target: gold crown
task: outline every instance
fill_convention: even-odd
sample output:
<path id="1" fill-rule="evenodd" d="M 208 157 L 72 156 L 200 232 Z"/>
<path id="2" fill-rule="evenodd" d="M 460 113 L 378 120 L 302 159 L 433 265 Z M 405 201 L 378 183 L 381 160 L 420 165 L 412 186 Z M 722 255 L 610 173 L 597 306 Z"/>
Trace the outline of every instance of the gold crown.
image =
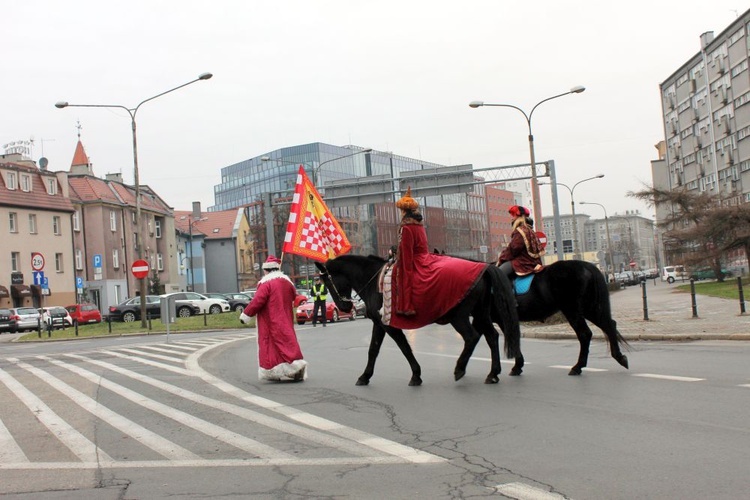
<path id="1" fill-rule="evenodd" d="M 409 186 L 405 195 L 400 199 L 396 203 L 397 208 L 404 210 L 414 210 L 418 208 L 418 203 L 415 199 L 411 197 L 411 190 L 410 186 Z"/>

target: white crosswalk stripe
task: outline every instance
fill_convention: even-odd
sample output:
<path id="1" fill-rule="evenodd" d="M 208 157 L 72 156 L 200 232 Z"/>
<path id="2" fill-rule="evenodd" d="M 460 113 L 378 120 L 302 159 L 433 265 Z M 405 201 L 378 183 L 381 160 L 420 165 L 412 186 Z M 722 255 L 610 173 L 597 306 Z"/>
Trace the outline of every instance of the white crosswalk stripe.
<path id="1" fill-rule="evenodd" d="M 0 381 L 15 399 L 12 403 L 15 413 L 22 409 L 36 417 L 3 424 L 5 405 L 0 406 L 0 469 L 56 470 L 146 467 L 215 467 L 297 465 L 358 465 L 444 462 L 443 458 L 328 420 L 244 391 L 204 372 L 197 363 L 200 356 L 219 346 L 250 337 L 244 333 L 197 340 L 133 345 L 52 355 L 35 355 L 0 360 Z M 39 433 L 33 428 L 41 424 L 53 439 L 45 442 L 45 448 L 53 451 L 41 452 L 37 446 L 29 445 L 30 453 L 25 453 L 22 439 L 38 439 Z M 201 390 L 185 389 L 186 383 Z M 126 444 L 127 450 L 121 450 L 117 443 Z M 96 435 L 95 443 L 85 436 Z M 79 418 L 86 413 L 94 418 Z"/>

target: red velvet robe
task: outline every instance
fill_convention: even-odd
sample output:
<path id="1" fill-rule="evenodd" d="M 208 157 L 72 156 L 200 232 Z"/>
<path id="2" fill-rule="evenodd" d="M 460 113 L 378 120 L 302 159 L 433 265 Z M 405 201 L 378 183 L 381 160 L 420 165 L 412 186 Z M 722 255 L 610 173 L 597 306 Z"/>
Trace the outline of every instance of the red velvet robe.
<path id="1" fill-rule="evenodd" d="M 244 310 L 244 314 L 248 316 L 257 316 L 258 342 L 258 360 L 260 368 L 259 372 L 262 379 L 278 379 L 277 375 L 282 376 L 289 376 L 287 366 L 303 358 L 294 328 L 292 308 L 296 295 L 296 289 L 288 277 L 279 271 L 275 271 L 266 275 L 260 282 L 254 297 Z"/>
<path id="2" fill-rule="evenodd" d="M 460 302 L 479 279 L 488 264 L 460 259 L 431 253 L 428 248 L 426 232 L 422 223 L 407 217 L 401 224 L 398 250 L 392 276 L 392 303 L 390 321 L 391 326 L 402 329 L 416 329 L 435 322 Z"/>

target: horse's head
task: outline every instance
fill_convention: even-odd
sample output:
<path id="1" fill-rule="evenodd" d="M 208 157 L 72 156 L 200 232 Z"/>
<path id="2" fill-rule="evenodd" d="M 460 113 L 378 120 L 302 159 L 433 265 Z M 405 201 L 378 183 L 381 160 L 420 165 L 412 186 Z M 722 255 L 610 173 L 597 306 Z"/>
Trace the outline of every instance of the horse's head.
<path id="1" fill-rule="evenodd" d="M 352 255 L 344 255 L 327 261 L 324 265 L 318 262 L 314 263 L 320 272 L 322 279 L 338 308 L 345 312 L 350 312 L 353 306 L 352 297 L 353 290 L 366 304 L 369 311 L 372 298 L 377 294 L 377 281 L 376 277 L 380 268 L 384 265 L 385 260 L 375 256 L 368 257 Z M 378 303 L 375 308 L 380 308 Z"/>

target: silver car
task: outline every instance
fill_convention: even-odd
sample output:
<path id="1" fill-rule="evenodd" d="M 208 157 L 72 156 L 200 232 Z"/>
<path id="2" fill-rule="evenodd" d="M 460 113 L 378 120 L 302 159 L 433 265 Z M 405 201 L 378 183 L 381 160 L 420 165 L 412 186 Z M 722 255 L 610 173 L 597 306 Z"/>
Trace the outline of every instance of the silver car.
<path id="1" fill-rule="evenodd" d="M 28 330 L 36 330 L 39 328 L 40 314 L 37 308 L 29 307 L 10 308 L 11 328 L 11 332 L 18 332 Z"/>

